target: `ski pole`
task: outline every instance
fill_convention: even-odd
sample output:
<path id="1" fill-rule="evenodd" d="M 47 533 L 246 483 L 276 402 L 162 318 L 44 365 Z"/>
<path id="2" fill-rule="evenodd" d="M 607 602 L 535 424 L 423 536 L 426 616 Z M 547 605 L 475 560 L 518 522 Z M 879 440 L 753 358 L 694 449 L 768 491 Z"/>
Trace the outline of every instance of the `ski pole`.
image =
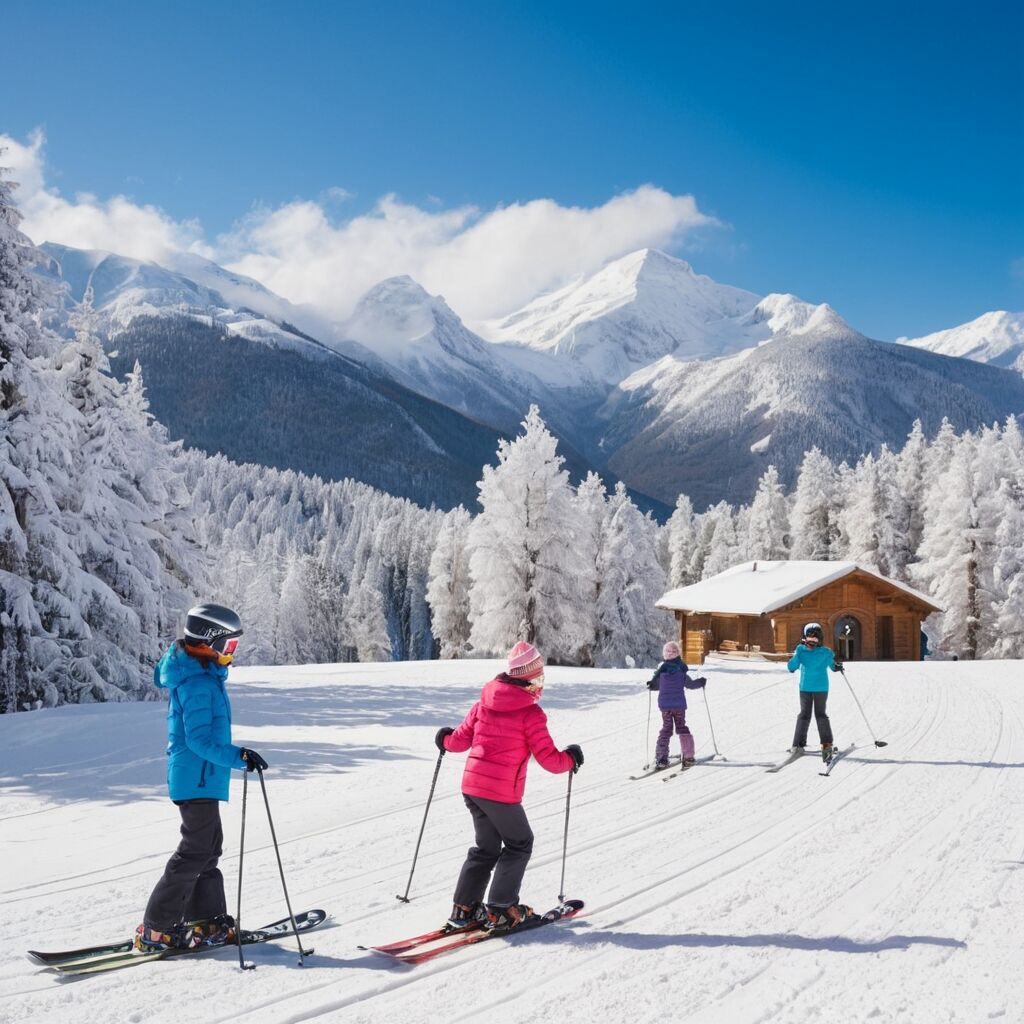
<path id="1" fill-rule="evenodd" d="M 305 955 L 310 955 L 315 951 L 312 949 L 304 950 L 292 909 L 286 885 L 280 853 L 270 809 L 263 771 L 261 768 L 257 768 L 258 774 L 267 812 L 269 825 L 273 842 L 289 917 L 298 946 L 299 956 L 299 966 L 303 966 L 303 959 Z"/>
<path id="2" fill-rule="evenodd" d="M 410 903 L 409 894 L 427 819 L 445 751 L 441 749 L 439 753 L 432 780 L 418 838 L 416 843 L 413 860 L 407 885 L 404 895 L 396 895 L 396 899 L 404 903 Z"/>
<path id="3" fill-rule="evenodd" d="M 565 898 L 564 889 L 564 883 L 566 862 L 569 821 L 571 797 L 573 776 L 575 775 L 577 768 L 575 767 L 569 772 L 568 781 L 566 803 L 564 831 L 563 838 L 563 848 L 561 872 L 560 889 L 558 898 L 561 903 Z"/>
<path id="4" fill-rule="evenodd" d="M 887 741 L 877 739 L 873 731 L 861 704 L 854 690 L 847 677 L 843 668 L 840 668 L 840 672 L 847 684 L 851 692 L 872 737 L 876 747 L 882 747 L 887 746 Z"/>
<path id="5" fill-rule="evenodd" d="M 240 920 L 241 914 L 242 885 L 244 856 L 244 845 L 246 814 L 248 771 L 246 770 L 243 774 L 243 790 L 241 816 L 241 830 L 239 854 L 238 896 L 235 926 L 240 968 L 244 970 L 253 970 L 256 966 L 255 962 L 247 965 L 244 960 L 241 937 L 242 933 Z"/>
<path id="6" fill-rule="evenodd" d="M 645 771 L 650 768 L 651 764 L 650 747 L 650 726 L 652 710 L 652 700 L 653 690 L 648 690 L 649 697 L 647 723 L 645 737 L 645 742 L 646 762 L 644 766 Z"/>
<path id="7" fill-rule="evenodd" d="M 713 725 L 710 710 L 706 694 L 706 684 L 702 688 L 702 692 L 709 722 L 709 728 L 711 733 L 715 755 L 723 760 L 728 760 L 721 753 L 718 748 L 713 728 Z"/>

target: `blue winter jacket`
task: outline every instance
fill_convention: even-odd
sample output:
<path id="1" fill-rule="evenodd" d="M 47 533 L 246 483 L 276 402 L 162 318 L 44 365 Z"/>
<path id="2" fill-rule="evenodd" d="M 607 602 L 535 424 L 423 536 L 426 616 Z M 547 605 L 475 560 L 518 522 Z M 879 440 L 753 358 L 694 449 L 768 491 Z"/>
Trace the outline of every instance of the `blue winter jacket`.
<path id="1" fill-rule="evenodd" d="M 201 661 L 188 654 L 180 642 L 176 642 L 165 654 L 154 670 L 154 684 L 169 691 L 168 732 L 168 786 L 170 798 L 175 801 L 206 798 L 227 801 L 229 797 L 230 768 L 242 769 L 241 748 L 231 744 L 231 710 L 225 684 L 229 670 L 214 663 Z"/>
<path id="2" fill-rule="evenodd" d="M 809 647 L 801 643 L 796 648 L 787 666 L 791 673 L 800 668 L 800 690 L 807 692 L 827 692 L 829 688 L 828 670 L 836 668 L 833 651 L 826 647 Z"/>
<path id="3" fill-rule="evenodd" d="M 688 707 L 684 690 L 702 688 L 706 682 L 703 678 L 693 679 L 689 676 L 687 667 L 678 656 L 663 662 L 647 685 L 651 689 L 659 692 L 658 705 L 660 710 L 684 710 Z"/>

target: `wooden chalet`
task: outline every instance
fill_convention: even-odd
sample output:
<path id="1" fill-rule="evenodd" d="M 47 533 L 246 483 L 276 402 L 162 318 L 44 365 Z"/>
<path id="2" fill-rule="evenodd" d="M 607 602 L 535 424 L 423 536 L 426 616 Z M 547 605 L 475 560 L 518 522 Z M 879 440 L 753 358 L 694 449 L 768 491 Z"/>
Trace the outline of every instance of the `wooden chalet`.
<path id="1" fill-rule="evenodd" d="M 826 642 L 845 660 L 921 660 L 921 624 L 928 615 L 941 610 L 926 595 L 854 562 L 801 561 L 761 561 L 742 563 L 702 582 L 670 591 L 657 602 L 657 607 L 675 612 L 686 663 L 699 665 L 712 652 L 774 660 L 788 657 L 801 636 L 804 625 L 814 620 L 822 625 Z"/>

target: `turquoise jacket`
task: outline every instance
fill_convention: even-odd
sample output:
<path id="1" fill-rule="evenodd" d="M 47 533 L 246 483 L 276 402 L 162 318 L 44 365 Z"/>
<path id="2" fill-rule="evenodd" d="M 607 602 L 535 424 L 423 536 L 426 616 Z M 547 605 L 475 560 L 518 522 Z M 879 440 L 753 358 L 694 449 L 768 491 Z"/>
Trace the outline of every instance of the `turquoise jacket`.
<path id="1" fill-rule="evenodd" d="M 787 666 L 790 672 L 794 672 L 799 668 L 801 673 L 800 680 L 800 690 L 807 692 L 827 692 L 829 688 L 828 670 L 836 667 L 833 651 L 825 646 L 812 648 L 802 644 L 798 644 Z"/>
<path id="2" fill-rule="evenodd" d="M 240 747 L 231 744 L 231 709 L 226 690 L 227 668 L 194 658 L 186 652 L 181 642 L 176 642 L 165 654 L 154 670 L 154 684 L 169 691 L 167 767 L 168 790 L 171 800 L 212 799 L 227 801 L 229 797 L 230 768 L 244 769 Z"/>

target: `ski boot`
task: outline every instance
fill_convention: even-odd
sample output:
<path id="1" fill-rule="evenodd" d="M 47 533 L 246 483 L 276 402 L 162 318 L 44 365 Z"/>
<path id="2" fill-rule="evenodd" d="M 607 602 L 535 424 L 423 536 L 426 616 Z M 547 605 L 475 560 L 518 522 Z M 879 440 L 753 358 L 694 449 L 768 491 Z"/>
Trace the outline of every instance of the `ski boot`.
<path id="1" fill-rule="evenodd" d="M 804 745 L 793 745 L 788 752 L 791 754 L 803 754 L 805 750 Z"/>
<path id="2" fill-rule="evenodd" d="M 532 908 L 523 904 L 514 904 L 506 906 L 487 904 L 488 921 L 483 927 L 488 931 L 500 930 L 504 932 L 514 930 L 534 914 Z"/>
<path id="3" fill-rule="evenodd" d="M 687 768 L 691 767 L 696 763 L 695 758 L 684 758 L 681 763 L 683 767 Z"/>
<path id="4" fill-rule="evenodd" d="M 476 926 L 485 926 L 488 920 L 488 912 L 481 902 L 477 901 L 470 904 L 464 904 L 454 903 L 451 914 L 443 927 L 448 931 L 460 930 Z"/>
<path id="5" fill-rule="evenodd" d="M 223 914 L 207 920 L 184 923 L 182 931 L 182 944 L 187 948 L 194 948 L 202 946 L 212 946 L 229 944 L 235 941 L 236 935 L 234 918 L 227 914 Z"/>
<path id="6" fill-rule="evenodd" d="M 178 936 L 173 932 L 165 933 L 146 927 L 144 923 L 137 927 L 133 942 L 133 950 L 140 953 L 151 953 L 179 947 Z"/>
<path id="7" fill-rule="evenodd" d="M 669 768 L 670 764 L 669 760 L 666 758 L 661 758 L 656 761 L 654 767 L 656 771 L 661 771 Z"/>
<path id="8" fill-rule="evenodd" d="M 835 748 L 833 743 L 822 743 L 821 752 L 822 760 L 826 765 L 830 763 L 833 757 Z"/>

